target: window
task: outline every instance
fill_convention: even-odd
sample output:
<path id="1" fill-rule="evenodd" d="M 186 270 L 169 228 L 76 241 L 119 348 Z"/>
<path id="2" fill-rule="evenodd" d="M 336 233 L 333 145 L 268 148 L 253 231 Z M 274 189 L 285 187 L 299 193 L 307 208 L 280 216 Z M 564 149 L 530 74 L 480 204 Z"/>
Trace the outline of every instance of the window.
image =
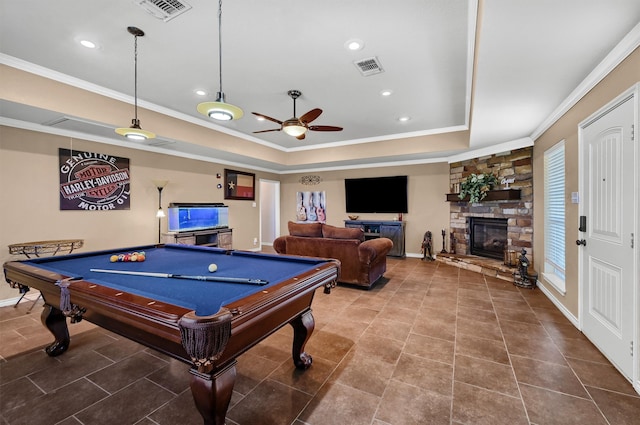
<path id="1" fill-rule="evenodd" d="M 565 294 L 565 173 L 565 153 L 564 140 L 544 152 L 544 233 L 545 242 L 544 249 L 545 253 L 543 274 L 545 279 L 561 292 Z"/>

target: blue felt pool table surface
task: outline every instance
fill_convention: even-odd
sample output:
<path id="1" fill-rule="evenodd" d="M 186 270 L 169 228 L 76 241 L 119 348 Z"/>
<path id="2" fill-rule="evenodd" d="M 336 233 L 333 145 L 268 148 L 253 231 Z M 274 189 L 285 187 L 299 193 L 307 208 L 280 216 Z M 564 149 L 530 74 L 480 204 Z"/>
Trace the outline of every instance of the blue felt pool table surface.
<path id="1" fill-rule="evenodd" d="M 126 292 L 194 310 L 200 316 L 215 314 L 223 306 L 297 276 L 329 260 L 313 258 L 295 257 L 239 251 L 227 251 L 216 248 L 167 244 L 163 246 L 143 246 L 114 250 L 110 250 L 28 260 L 23 262 L 40 268 L 71 277 L 82 277 L 83 280 Z M 93 272 L 89 269 L 99 269 L 204 276 L 213 276 L 267 280 L 268 284 L 263 286 L 241 283 L 216 282 L 196 280 L 152 277 Z M 115 254 L 125 254 L 134 251 L 145 251 L 146 259 L 142 262 L 111 262 L 110 257 Z M 208 266 L 213 263 L 219 267 L 215 273 L 208 272 Z"/>

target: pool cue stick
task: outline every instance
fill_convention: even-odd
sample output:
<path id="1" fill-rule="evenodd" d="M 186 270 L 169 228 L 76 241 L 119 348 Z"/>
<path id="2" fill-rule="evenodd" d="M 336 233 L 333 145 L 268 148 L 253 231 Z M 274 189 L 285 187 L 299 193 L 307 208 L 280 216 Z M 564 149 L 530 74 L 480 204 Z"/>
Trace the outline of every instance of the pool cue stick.
<path id="1" fill-rule="evenodd" d="M 103 269 L 89 269 L 93 272 L 117 274 L 133 275 L 150 277 L 165 278 L 187 279 L 192 280 L 206 281 L 230 283 L 234 283 L 258 285 L 265 285 L 269 283 L 267 280 L 258 279 L 242 278 L 225 277 L 203 276 L 185 275 L 165 273 L 149 272 L 141 272 Z"/>

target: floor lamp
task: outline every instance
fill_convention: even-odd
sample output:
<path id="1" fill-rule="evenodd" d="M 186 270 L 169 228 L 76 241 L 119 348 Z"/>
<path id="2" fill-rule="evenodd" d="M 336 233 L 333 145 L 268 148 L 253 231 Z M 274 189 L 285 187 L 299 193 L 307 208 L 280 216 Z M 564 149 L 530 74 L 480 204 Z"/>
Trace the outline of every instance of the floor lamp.
<path id="1" fill-rule="evenodd" d="M 168 184 L 168 180 L 153 180 L 154 183 L 158 191 L 158 209 L 156 215 L 158 219 L 158 243 L 161 243 L 161 222 L 163 217 L 165 217 L 165 214 L 162 208 L 162 191 L 164 187 Z"/>

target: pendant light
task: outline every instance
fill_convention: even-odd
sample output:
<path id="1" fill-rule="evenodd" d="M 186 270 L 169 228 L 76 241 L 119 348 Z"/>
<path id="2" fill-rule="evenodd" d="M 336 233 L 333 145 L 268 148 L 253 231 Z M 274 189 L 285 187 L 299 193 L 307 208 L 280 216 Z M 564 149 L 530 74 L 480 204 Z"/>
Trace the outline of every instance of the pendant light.
<path id="1" fill-rule="evenodd" d="M 239 119 L 243 116 L 243 111 L 239 107 L 225 102 L 225 96 L 222 90 L 222 45 L 221 36 L 222 6 L 222 0 L 219 0 L 218 15 L 218 35 L 219 47 L 218 51 L 219 55 L 219 90 L 217 94 L 215 102 L 205 102 L 198 104 L 197 108 L 198 112 L 211 118 L 222 121 L 227 121 Z"/>
<path id="2" fill-rule="evenodd" d="M 130 127 L 126 128 L 117 128 L 115 132 L 133 141 L 143 141 L 143 140 L 155 138 L 155 134 L 141 129 L 137 114 L 137 38 L 145 35 L 141 29 L 131 26 L 127 28 L 127 29 L 130 34 L 134 35 L 134 114 L 135 114 Z"/>

